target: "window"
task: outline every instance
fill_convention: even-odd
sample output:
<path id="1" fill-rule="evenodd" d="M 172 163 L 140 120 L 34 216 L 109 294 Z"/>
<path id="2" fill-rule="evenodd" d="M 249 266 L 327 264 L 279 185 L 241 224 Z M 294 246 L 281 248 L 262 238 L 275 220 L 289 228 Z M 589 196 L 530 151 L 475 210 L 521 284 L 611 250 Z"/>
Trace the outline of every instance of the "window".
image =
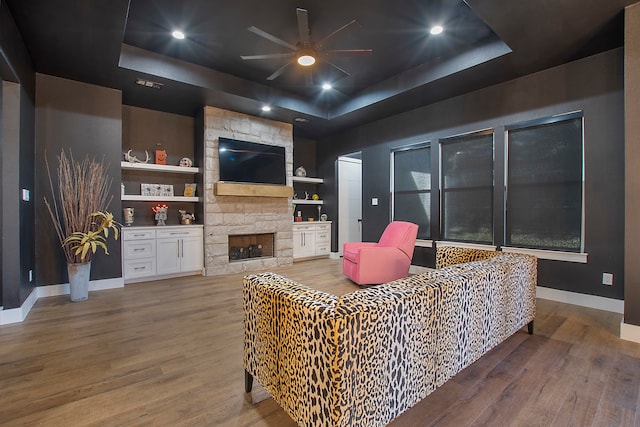
<path id="1" fill-rule="evenodd" d="M 441 141 L 442 207 L 441 211 L 442 229 L 442 238 L 445 240 L 480 243 L 493 243 L 493 131 L 483 131 L 450 138 Z"/>
<path id="2" fill-rule="evenodd" d="M 392 220 L 413 222 L 419 225 L 418 239 L 430 239 L 431 180 L 431 151 L 430 146 L 423 145 L 403 149 L 392 152 Z"/>
<path id="3" fill-rule="evenodd" d="M 582 252 L 583 206 L 583 120 L 582 113 L 578 112 L 514 126 L 507 127 L 507 183 L 505 241 L 507 246 Z"/>

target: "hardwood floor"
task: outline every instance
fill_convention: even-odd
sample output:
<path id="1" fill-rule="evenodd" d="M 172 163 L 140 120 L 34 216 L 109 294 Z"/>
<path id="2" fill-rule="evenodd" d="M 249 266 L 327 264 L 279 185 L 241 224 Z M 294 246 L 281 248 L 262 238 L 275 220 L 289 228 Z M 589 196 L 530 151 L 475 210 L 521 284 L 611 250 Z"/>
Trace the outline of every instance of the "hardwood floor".
<path id="1" fill-rule="evenodd" d="M 221 426 L 292 426 L 296 423 L 255 383 L 252 394 L 244 394 L 242 359 L 243 334 L 241 288 L 241 274 L 218 277 L 194 277 L 129 285 L 122 289 L 92 292 L 88 302 L 70 303 L 66 295 L 39 300 L 24 323 L 0 326 L 0 425 L 89 426 L 184 425 Z M 617 339 L 621 315 L 543 300 L 539 300 L 533 337 L 520 331 L 395 420 L 391 426 L 466 426 L 487 425 L 506 426 L 631 426 L 640 424 L 639 392 L 640 384 L 640 345 Z M 274 271 L 318 289 L 343 294 L 358 288 L 342 276 L 340 261 L 326 259 L 301 262 Z"/>

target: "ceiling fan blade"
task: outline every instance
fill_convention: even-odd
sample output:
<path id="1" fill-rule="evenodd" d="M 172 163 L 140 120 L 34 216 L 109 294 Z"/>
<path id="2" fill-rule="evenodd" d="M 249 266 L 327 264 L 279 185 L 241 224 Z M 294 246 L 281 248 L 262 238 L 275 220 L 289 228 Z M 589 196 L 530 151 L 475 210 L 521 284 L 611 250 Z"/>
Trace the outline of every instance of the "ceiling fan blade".
<path id="1" fill-rule="evenodd" d="M 286 47 L 292 50 L 297 49 L 293 45 L 262 30 L 254 26 L 252 26 L 247 29 L 255 34 L 282 46 Z"/>
<path id="2" fill-rule="evenodd" d="M 267 76 L 267 80 L 273 80 L 280 76 L 291 63 L 292 62 L 287 62 L 287 63 L 277 70 L 271 75 L 268 78 Z"/>
<path id="3" fill-rule="evenodd" d="M 356 20 L 355 19 L 344 25 L 325 37 L 317 43 L 317 46 L 320 47 L 324 45 L 329 40 L 342 31 L 346 29 L 354 24 L 356 24 Z"/>
<path id="4" fill-rule="evenodd" d="M 333 63 L 325 59 L 324 58 L 324 62 L 325 62 L 339 71 L 343 73 L 347 76 L 350 76 L 351 74 L 345 70 L 341 68 Z"/>
<path id="5" fill-rule="evenodd" d="M 298 26 L 299 33 L 300 43 L 306 49 L 309 45 L 309 40 L 310 32 L 308 20 L 308 12 L 306 9 L 298 8 L 296 10 Z"/>
<path id="6" fill-rule="evenodd" d="M 346 56 L 368 56 L 373 53 L 373 49 L 343 49 L 339 50 L 323 50 L 322 53 L 323 55 Z"/>
<path id="7" fill-rule="evenodd" d="M 272 59 L 285 58 L 289 58 L 294 55 L 293 51 L 292 53 L 271 54 L 255 55 L 241 55 L 241 59 L 246 60 L 251 60 Z"/>

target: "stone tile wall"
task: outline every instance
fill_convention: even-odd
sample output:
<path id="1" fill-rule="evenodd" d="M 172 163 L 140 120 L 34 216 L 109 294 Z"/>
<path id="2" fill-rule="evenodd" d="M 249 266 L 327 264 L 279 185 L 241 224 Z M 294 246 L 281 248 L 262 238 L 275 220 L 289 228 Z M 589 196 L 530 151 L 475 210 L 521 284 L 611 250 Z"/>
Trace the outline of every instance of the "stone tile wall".
<path id="1" fill-rule="evenodd" d="M 287 185 L 292 186 L 293 158 L 293 132 L 291 124 L 266 119 L 212 107 L 205 107 L 204 121 L 205 143 L 204 197 L 205 231 L 205 267 L 207 275 L 214 275 L 258 271 L 293 263 L 292 203 L 290 198 L 259 197 L 215 196 L 214 185 L 219 179 L 218 164 L 218 137 L 224 137 L 285 147 L 286 159 Z M 241 234 L 268 233 L 275 233 L 275 257 L 271 258 L 229 262 L 228 253 L 228 235 Z"/>

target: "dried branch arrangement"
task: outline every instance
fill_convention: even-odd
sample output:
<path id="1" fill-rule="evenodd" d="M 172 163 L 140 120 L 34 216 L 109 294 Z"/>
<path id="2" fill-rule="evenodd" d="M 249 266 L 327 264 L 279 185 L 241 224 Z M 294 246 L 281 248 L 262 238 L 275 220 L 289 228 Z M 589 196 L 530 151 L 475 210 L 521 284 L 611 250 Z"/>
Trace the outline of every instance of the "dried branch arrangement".
<path id="1" fill-rule="evenodd" d="M 69 242 L 69 237 L 76 233 L 89 233 L 95 230 L 97 226 L 94 213 L 99 212 L 105 212 L 113 198 L 109 194 L 112 182 L 106 172 L 104 161 L 98 162 L 88 157 L 81 161 L 76 161 L 70 150 L 68 156 L 63 149 L 58 158 L 57 176 L 58 180 L 57 197 L 48 161 L 45 159 L 52 197 L 51 204 L 45 196 L 44 201 L 53 222 L 55 230 L 68 263 L 74 263 L 89 262 L 95 250 L 87 253 L 79 253 Z"/>

